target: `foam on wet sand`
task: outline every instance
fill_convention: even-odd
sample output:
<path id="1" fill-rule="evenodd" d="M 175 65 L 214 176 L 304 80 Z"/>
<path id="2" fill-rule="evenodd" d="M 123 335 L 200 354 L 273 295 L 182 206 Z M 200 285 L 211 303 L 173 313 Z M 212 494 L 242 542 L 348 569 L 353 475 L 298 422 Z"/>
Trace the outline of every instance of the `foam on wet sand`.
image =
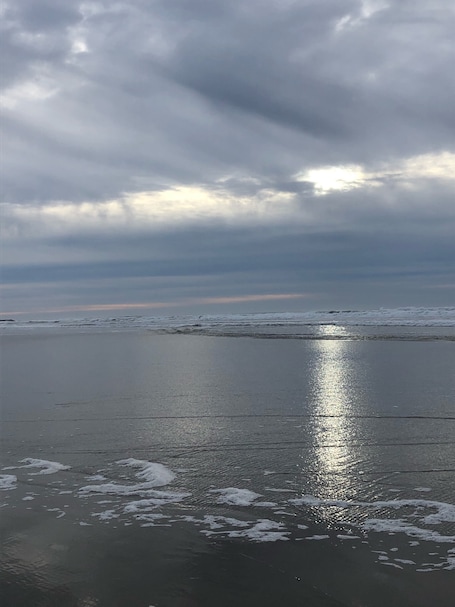
<path id="1" fill-rule="evenodd" d="M 17 478 L 15 475 L 5 474 L 0 474 L 0 490 L 8 490 L 15 489 L 17 485 Z"/>
<path id="2" fill-rule="evenodd" d="M 5 470 L 7 469 L 30 468 L 41 468 L 39 471 L 34 473 L 30 472 L 30 474 L 35 475 L 43 475 L 54 474 L 61 471 L 70 469 L 70 466 L 65 465 L 58 462 L 47 460 L 28 457 L 21 460 L 20 459 L 20 463 L 24 463 L 26 465 L 20 466 L 2 468 Z"/>

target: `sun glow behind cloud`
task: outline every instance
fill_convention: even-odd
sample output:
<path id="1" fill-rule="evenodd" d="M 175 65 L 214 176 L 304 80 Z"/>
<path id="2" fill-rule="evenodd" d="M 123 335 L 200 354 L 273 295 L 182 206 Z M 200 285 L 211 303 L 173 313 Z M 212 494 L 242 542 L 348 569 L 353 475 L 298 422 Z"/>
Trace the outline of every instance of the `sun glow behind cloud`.
<path id="1" fill-rule="evenodd" d="M 274 225 L 280 222 L 305 223 L 309 225 L 317 220 L 315 207 L 303 204 L 314 196 L 321 197 L 340 192 L 384 187 L 388 184 L 406 190 L 417 188 L 422 180 L 455 181 L 455 153 L 441 152 L 402 159 L 393 163 L 384 163 L 371 171 L 361 165 L 318 166 L 309 168 L 292 177 L 297 182 L 311 183 L 314 190 L 301 194 L 257 185 L 257 190 L 249 195 L 240 195 L 229 189 L 229 178 L 219 180 L 213 186 L 195 185 L 167 187 L 157 191 L 144 191 L 125 193 L 122 197 L 105 201 L 72 202 L 68 201 L 47 203 L 41 206 L 3 203 L 3 215 L 9 219 L 3 222 L 1 235 L 5 238 L 16 238 L 18 234 L 26 235 L 32 227 L 35 234 L 56 235 L 81 231 L 91 233 L 108 229 L 124 232 L 131 231 L 152 230 L 183 225 L 201 225 L 215 221 L 228 225 Z M 246 180 L 254 187 L 255 179 Z"/>
<path id="2" fill-rule="evenodd" d="M 334 191 L 347 191 L 360 188 L 375 187 L 381 186 L 384 182 L 392 180 L 408 187 L 422 179 L 455 180 L 455 154 L 445 151 L 435 154 L 428 154 L 402 159 L 394 163 L 385 163 L 376 170 L 368 170 L 360 165 L 346 165 L 315 167 L 299 173 L 295 176 L 298 181 L 306 181 L 312 183 L 316 195 L 322 196 Z"/>
<path id="3" fill-rule="evenodd" d="M 311 182 L 314 186 L 316 195 L 324 195 L 334 190 L 345 191 L 361 187 L 365 184 L 366 174 L 360 165 L 347 165 L 345 166 L 333 166 L 311 169 L 300 175 L 302 180 Z"/>
<path id="4" fill-rule="evenodd" d="M 293 193 L 261 189 L 253 196 L 236 196 L 227 190 L 206 188 L 202 186 L 180 186 L 165 189 L 161 191 L 147 191 L 125 194 L 122 198 L 99 202 L 85 202 L 81 203 L 59 202 L 44 205 L 40 207 L 31 205 L 7 205 L 10 215 L 24 225 L 40 225 L 46 232 L 59 233 L 79 229 L 92 230 L 108 225 L 113 228 L 117 227 L 123 231 L 129 228 L 140 229 L 147 227 L 151 229 L 180 224 L 198 224 L 202 221 L 220 220 L 226 223 L 259 221 L 263 223 L 273 223 L 281 217 L 288 217 L 293 210 Z M 4 225 L 4 236 L 12 235 L 13 226 L 8 227 Z"/>

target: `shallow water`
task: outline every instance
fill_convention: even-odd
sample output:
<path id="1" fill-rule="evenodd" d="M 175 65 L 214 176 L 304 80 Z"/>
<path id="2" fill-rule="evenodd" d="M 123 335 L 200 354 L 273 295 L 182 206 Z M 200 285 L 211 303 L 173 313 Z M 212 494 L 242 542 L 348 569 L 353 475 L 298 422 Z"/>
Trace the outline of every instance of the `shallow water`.
<path id="1" fill-rule="evenodd" d="M 285 592 L 286 604 L 333 605 L 451 605 L 455 587 L 455 343 L 440 329 L 436 339 L 420 339 L 429 328 L 407 329 L 408 339 L 381 328 L 363 330 L 376 338 L 359 339 L 339 332 L 328 339 L 265 339 L 156 334 L 148 331 L 96 332 L 45 331 L 2 336 L 2 448 L 0 506 L 3 542 L 0 579 L 1 589 L 12 605 L 276 605 Z"/>

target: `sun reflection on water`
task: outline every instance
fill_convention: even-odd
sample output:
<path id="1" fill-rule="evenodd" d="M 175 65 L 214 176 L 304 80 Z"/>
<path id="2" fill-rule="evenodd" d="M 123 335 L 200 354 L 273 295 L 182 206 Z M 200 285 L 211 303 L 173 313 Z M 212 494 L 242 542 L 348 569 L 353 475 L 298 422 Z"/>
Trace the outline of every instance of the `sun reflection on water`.
<path id="1" fill-rule="evenodd" d="M 342 339 L 348 333 L 343 327 L 330 325 L 320 327 L 321 337 L 326 339 L 315 340 L 314 345 L 317 350 L 317 354 L 313 380 L 314 445 L 315 465 L 317 473 L 317 480 L 321 497 L 334 498 L 346 497 L 346 493 L 350 486 L 350 467 L 355 459 L 351 444 L 353 431 L 351 414 L 353 403 L 353 369 L 349 354 L 353 343 Z"/>

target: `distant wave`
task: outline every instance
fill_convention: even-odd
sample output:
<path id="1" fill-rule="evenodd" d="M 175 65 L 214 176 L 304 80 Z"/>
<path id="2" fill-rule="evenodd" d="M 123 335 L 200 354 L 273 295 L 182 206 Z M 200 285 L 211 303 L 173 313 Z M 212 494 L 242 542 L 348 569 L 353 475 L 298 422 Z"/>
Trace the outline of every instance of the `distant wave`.
<path id="1" fill-rule="evenodd" d="M 453 339 L 454 331 L 442 332 L 409 331 L 410 328 L 455 328 L 455 307 L 428 308 L 424 307 L 405 307 L 401 308 L 381 308 L 374 310 L 331 310 L 284 313 L 264 313 L 156 316 L 125 316 L 101 318 L 41 319 L 26 320 L 4 319 L 0 324 L 0 331 L 5 332 L 25 332 L 38 330 L 73 329 L 79 331 L 114 331 L 142 329 L 174 333 L 185 333 L 232 336 L 247 336 L 260 338 L 301 339 Z M 381 328 L 394 327 L 401 330 L 394 332 L 355 331 L 356 327 L 360 328 L 377 327 Z"/>

